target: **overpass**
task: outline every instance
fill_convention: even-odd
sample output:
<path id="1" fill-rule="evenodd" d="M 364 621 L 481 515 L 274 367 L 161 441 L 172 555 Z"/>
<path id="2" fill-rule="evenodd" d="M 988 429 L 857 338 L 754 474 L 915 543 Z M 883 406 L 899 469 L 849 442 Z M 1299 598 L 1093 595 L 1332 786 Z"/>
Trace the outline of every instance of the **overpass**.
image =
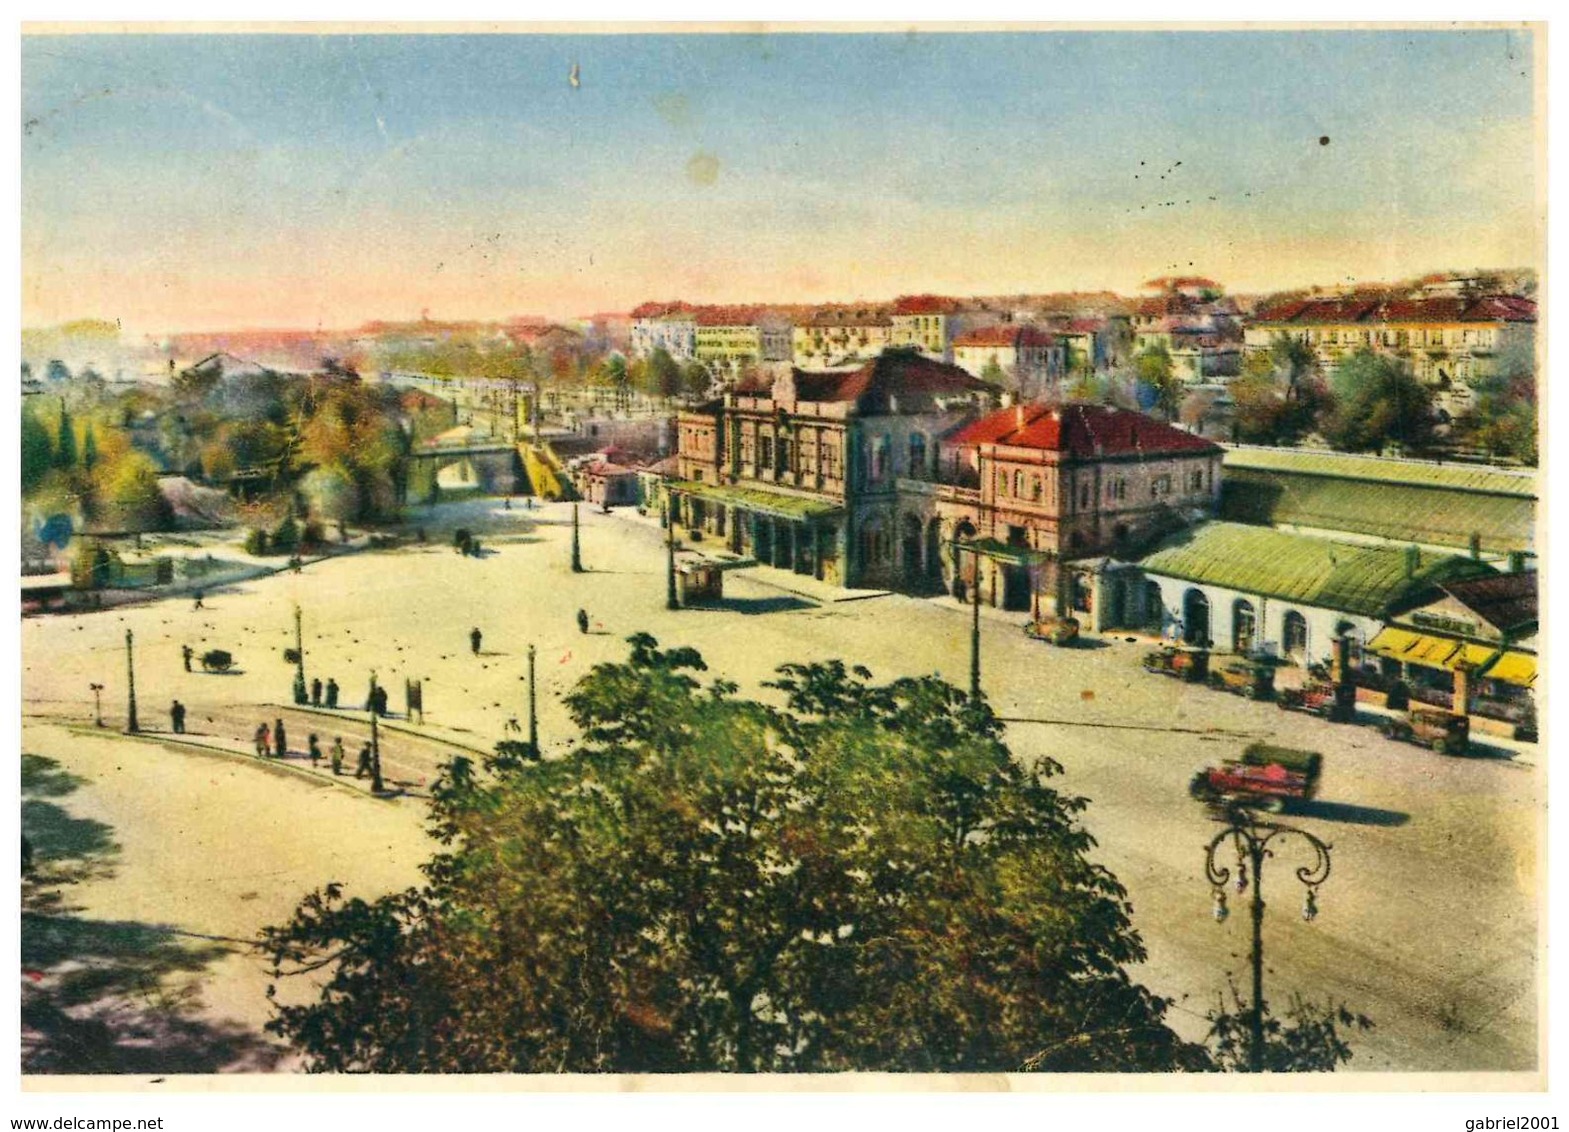
<path id="1" fill-rule="evenodd" d="M 528 481 L 518 449 L 511 443 L 465 441 L 456 443 L 419 445 L 407 455 L 408 474 L 405 478 L 404 503 L 431 503 L 437 501 L 443 491 L 477 491 L 484 494 L 512 494 L 528 491 Z"/>

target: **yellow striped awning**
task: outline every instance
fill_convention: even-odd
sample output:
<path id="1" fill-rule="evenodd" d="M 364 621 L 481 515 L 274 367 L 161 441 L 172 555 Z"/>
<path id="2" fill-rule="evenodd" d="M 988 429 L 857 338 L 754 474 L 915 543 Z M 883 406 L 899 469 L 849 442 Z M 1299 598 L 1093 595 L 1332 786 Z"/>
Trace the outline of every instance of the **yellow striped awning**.
<path id="1" fill-rule="evenodd" d="M 1537 658 L 1529 654 L 1506 650 L 1491 668 L 1481 673 L 1483 678 L 1524 687 L 1533 687 L 1537 674 Z"/>
<path id="2" fill-rule="evenodd" d="M 1463 648 L 1461 642 L 1431 636 L 1393 627 L 1386 627 L 1377 634 L 1367 646 L 1370 651 L 1403 662 L 1431 668 L 1451 668 Z"/>

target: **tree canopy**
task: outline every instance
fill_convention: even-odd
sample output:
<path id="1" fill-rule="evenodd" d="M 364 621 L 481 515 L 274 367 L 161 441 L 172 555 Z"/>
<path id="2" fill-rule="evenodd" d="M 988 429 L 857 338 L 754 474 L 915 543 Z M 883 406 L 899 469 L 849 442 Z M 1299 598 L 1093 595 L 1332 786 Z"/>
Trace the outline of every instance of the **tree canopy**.
<path id="1" fill-rule="evenodd" d="M 1343 451 L 1375 451 L 1393 442 L 1406 450 L 1422 451 L 1432 443 L 1434 424 L 1432 393 L 1402 361 L 1364 348 L 1341 360 L 1330 381 L 1336 405 L 1320 419 L 1320 430 L 1332 446 Z"/>
<path id="2" fill-rule="evenodd" d="M 636 635 L 627 662 L 598 665 L 566 699 L 581 736 L 561 758 L 454 760 L 435 791 L 433 831 L 446 847 L 427 865 L 425 886 L 366 904 L 332 886 L 307 898 L 290 922 L 265 933 L 276 973 L 329 969 L 318 1001 L 281 1007 L 271 1025 L 323 1071 L 547 1071 L 1120 1070 L 1208 1068 L 1207 1055 L 1165 1026 L 1166 1002 L 1130 980 L 1124 968 L 1145 955 L 1121 885 L 1086 856 L 1093 842 L 1077 820 L 1086 803 L 1051 787 L 1057 764 L 1020 765 L 1003 745 L 996 716 L 935 676 L 874 685 L 868 672 L 835 662 L 781 667 L 777 687 L 785 707 L 740 697 L 726 681 L 699 682 L 700 656 Z"/>

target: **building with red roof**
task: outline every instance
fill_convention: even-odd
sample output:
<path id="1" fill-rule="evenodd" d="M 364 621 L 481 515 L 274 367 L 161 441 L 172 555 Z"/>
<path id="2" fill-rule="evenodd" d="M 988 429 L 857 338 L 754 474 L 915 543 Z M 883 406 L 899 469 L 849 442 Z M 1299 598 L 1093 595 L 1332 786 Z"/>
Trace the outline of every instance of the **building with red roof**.
<path id="1" fill-rule="evenodd" d="M 1006 407 L 960 427 L 942 441 L 940 469 L 944 487 L 930 493 L 929 515 L 939 522 L 939 545 L 959 548 L 943 566 L 945 583 L 962 596 L 979 584 L 979 600 L 1004 608 L 1093 615 L 1096 624 L 1116 622 L 1121 613 L 1097 607 L 1095 594 L 1119 595 L 1120 580 L 1105 578 L 1150 540 L 1213 513 L 1218 503 L 1222 453 L 1218 445 L 1137 412 L 1075 401 L 1064 405 L 1022 404 Z"/>
<path id="2" fill-rule="evenodd" d="M 1440 408 L 1453 417 L 1465 411 L 1473 403 L 1472 383 L 1498 373 L 1499 359 L 1511 355 L 1535 358 L 1536 302 L 1516 295 L 1419 295 L 1407 298 L 1384 295 L 1300 299 L 1256 310 L 1245 328 L 1245 348 L 1249 353 L 1266 351 L 1282 335 L 1311 346 L 1327 373 L 1357 350 L 1368 349 L 1407 361 L 1418 378 L 1435 389 Z"/>
<path id="3" fill-rule="evenodd" d="M 1056 395 L 1067 368 L 1066 347 L 1053 332 L 1031 324 L 1000 323 L 964 331 L 952 340 L 953 363 L 975 376 L 997 381 L 1005 388 L 1027 398 L 1037 398 Z"/>
<path id="4" fill-rule="evenodd" d="M 678 478 L 669 485 L 678 521 L 746 557 L 847 586 L 889 586 L 929 582 L 918 554 L 913 564 L 900 551 L 901 484 L 909 480 L 927 484 L 936 477 L 940 438 L 995 403 L 996 391 L 963 369 L 908 350 L 889 350 L 851 371 L 784 370 L 770 382 L 758 375 L 736 385 L 721 399 L 678 416 Z"/>

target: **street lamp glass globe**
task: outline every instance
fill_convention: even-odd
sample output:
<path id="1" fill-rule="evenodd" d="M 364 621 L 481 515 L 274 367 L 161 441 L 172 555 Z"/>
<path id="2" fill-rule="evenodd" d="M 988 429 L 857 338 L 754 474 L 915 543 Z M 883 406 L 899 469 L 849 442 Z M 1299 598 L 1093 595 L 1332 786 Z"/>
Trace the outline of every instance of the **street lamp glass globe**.
<path id="1" fill-rule="evenodd" d="M 1214 902 L 1212 912 L 1214 920 L 1218 923 L 1223 923 L 1227 918 L 1229 914 L 1226 895 L 1223 888 L 1217 887 L 1214 891 Z"/>

